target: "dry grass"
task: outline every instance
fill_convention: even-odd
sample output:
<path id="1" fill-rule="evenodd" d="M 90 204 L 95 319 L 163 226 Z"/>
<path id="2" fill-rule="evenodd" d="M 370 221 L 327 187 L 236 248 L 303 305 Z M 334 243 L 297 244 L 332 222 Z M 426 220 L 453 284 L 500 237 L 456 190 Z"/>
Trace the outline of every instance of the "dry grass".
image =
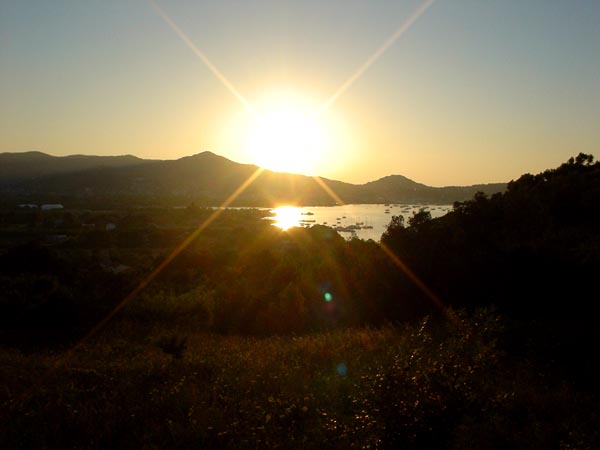
<path id="1" fill-rule="evenodd" d="M 348 329 L 310 335 L 261 338 L 217 335 L 201 332 L 135 325 L 124 319 L 66 361 L 62 352 L 25 354 L 9 350 L 0 351 L 1 400 L 4 408 L 0 448 L 120 449 L 143 448 L 469 448 L 558 448 L 590 448 L 598 438 L 592 421 L 598 419 L 598 408 L 566 386 L 541 386 L 539 377 L 524 365 L 508 367 L 495 342 L 501 330 L 499 317 L 486 312 L 470 317 L 459 315 L 455 321 L 424 322 L 403 328 Z M 186 342 L 179 355 L 165 349 L 165 339 Z"/>

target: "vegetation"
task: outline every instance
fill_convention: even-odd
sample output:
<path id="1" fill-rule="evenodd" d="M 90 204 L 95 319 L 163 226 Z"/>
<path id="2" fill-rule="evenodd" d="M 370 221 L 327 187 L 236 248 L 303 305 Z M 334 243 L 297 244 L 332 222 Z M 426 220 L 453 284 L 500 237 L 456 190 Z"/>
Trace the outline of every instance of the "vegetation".
<path id="1" fill-rule="evenodd" d="M 283 232 L 269 225 L 259 210 L 225 211 L 162 270 L 156 270 L 214 211 L 192 205 L 184 209 L 29 211 L 6 209 L 0 216 L 0 339 L 0 447 L 9 449 L 192 448 L 481 448 L 592 449 L 600 445 L 596 355 L 598 337 L 595 275 L 600 267 L 600 164 L 582 153 L 561 166 L 538 175 L 526 175 L 509 184 L 506 192 L 488 197 L 480 193 L 437 220 L 424 211 L 409 218 L 394 216 L 381 242 L 342 239 L 332 228 L 320 226 Z"/>
<path id="2" fill-rule="evenodd" d="M 158 321 L 142 323 L 126 313 L 97 339 L 74 354 L 53 353 L 25 354 L 5 349 L 1 354 L 0 375 L 4 385 L 1 448 L 115 448 L 497 448 L 593 448 L 599 441 L 597 425 L 599 417 L 597 402 L 584 391 L 579 391 L 551 373 L 539 373 L 529 362 L 510 357 L 501 349 L 504 321 L 494 311 L 480 311 L 472 315 L 453 314 L 451 319 L 429 319 L 402 327 L 345 329 L 315 334 L 261 338 L 217 335 L 194 331 L 194 321 L 181 314 L 176 328 Z M 186 345 L 173 352 L 164 343 L 185 336 Z"/>
<path id="3" fill-rule="evenodd" d="M 472 306 L 492 303 L 514 316 L 539 317 L 581 318 L 598 311 L 598 305 L 593 296 L 593 280 L 600 267 L 600 165 L 591 155 L 581 154 L 559 167 L 534 176 L 527 174 L 509 184 L 506 193 L 487 197 L 479 193 L 470 201 L 455 204 L 452 212 L 437 220 L 431 220 L 427 213 L 418 214 L 410 220 L 409 227 L 403 227 L 402 218 L 395 218 L 382 239 L 384 243 L 404 258 L 429 286 L 451 305 Z"/>

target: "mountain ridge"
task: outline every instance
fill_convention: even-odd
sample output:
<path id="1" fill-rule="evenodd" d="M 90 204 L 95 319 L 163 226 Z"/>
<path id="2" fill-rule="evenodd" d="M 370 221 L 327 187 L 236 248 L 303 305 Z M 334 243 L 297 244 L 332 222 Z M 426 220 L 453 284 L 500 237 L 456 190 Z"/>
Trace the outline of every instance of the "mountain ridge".
<path id="1" fill-rule="evenodd" d="M 238 163 L 210 151 L 206 151 L 172 160 L 148 160 L 129 155 L 114 156 L 74 155 L 58 157 L 39 152 L 11 153 L 0 153 L 0 194 L 4 197 L 21 198 L 35 196 L 57 200 L 66 199 L 83 201 L 95 197 L 137 202 L 148 201 L 174 203 L 193 202 L 199 205 L 214 206 L 221 204 L 260 168 L 255 165 Z M 362 184 L 355 184 L 319 177 L 345 203 L 398 203 L 405 202 L 450 203 L 469 199 L 479 190 L 487 194 L 503 191 L 507 183 L 495 183 L 465 186 L 432 187 L 412 180 L 402 175 L 390 175 Z M 260 175 L 238 196 L 234 204 L 240 206 L 267 206 L 284 203 L 308 205 L 329 205 L 337 202 L 310 176 L 263 170 Z"/>
<path id="2" fill-rule="evenodd" d="M 82 170 L 105 166 L 110 167 L 116 167 L 154 161 L 155 160 L 145 160 L 132 155 L 102 156 L 77 154 L 64 156 L 55 156 L 37 151 L 19 152 L 10 152 L 0 153 L 0 181 L 4 182 L 9 181 L 14 181 L 24 178 L 30 178 Z"/>

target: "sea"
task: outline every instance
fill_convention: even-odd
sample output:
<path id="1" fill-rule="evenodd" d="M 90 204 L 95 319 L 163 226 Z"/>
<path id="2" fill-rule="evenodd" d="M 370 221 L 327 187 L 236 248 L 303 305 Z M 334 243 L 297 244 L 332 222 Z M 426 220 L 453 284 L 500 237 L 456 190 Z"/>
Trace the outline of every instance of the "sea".
<path id="1" fill-rule="evenodd" d="M 407 223 L 409 218 L 415 213 L 421 210 L 429 211 L 433 218 L 441 217 L 452 209 L 452 205 L 395 204 L 350 204 L 337 206 L 310 206 L 300 207 L 284 206 L 270 210 L 274 216 L 267 219 L 273 220 L 273 225 L 285 229 L 295 226 L 309 227 L 316 224 L 329 226 L 337 230 L 339 234 L 346 238 L 356 237 L 362 239 L 379 241 L 391 220 L 393 216 L 402 215 Z"/>

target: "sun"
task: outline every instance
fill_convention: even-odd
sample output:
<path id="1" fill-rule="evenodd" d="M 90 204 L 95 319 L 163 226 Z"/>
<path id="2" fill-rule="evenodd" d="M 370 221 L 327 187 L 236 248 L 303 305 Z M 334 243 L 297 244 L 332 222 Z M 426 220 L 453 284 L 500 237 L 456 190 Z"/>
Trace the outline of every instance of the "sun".
<path id="1" fill-rule="evenodd" d="M 257 117 L 256 124 L 248 137 L 248 149 L 254 157 L 258 165 L 275 171 L 301 173 L 311 173 L 323 149 L 323 133 L 314 119 L 310 117 L 307 113 L 289 108 L 282 108 L 269 111 Z"/>
<path id="2" fill-rule="evenodd" d="M 216 146 L 237 161 L 258 166 L 277 172 L 283 172 L 313 176 L 335 173 L 352 163 L 356 150 L 356 132 L 345 125 L 345 120 L 334 107 L 322 112 L 323 101 L 322 97 L 288 87 L 280 88 L 270 86 L 261 90 L 248 97 L 252 108 L 230 110 L 229 120 L 223 122 L 220 139 Z"/>
<path id="3" fill-rule="evenodd" d="M 273 93 L 265 97 L 257 106 L 257 112 L 248 128 L 243 144 L 255 163 L 261 167 L 280 172 L 286 172 L 308 174 L 313 174 L 328 147 L 329 139 L 322 122 L 316 113 L 319 105 L 300 95 L 285 91 Z"/>

